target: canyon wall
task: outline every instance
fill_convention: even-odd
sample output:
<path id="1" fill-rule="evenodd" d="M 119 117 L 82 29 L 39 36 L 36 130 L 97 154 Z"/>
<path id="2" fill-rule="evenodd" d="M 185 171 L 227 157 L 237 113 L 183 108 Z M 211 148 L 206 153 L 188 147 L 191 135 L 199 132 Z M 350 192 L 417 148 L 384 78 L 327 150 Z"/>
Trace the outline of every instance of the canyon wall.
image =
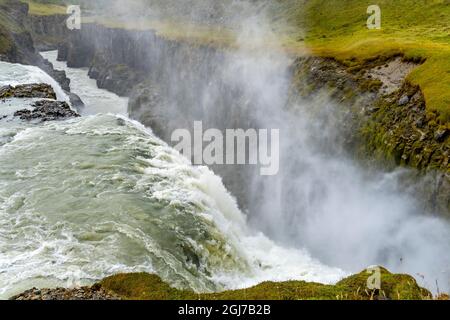
<path id="1" fill-rule="evenodd" d="M 54 16 L 42 17 L 32 16 L 28 14 L 29 10 L 28 4 L 19 1 L 9 0 L 0 4 L 0 60 L 15 63 L 37 66 L 53 77 L 58 82 L 65 91 L 70 92 L 70 81 L 66 76 L 65 71 L 59 71 L 54 69 L 51 63 L 42 58 L 35 46 L 35 43 L 42 43 L 42 38 L 35 37 L 38 33 L 42 34 L 51 29 L 61 34 L 65 32 L 61 24 L 55 25 L 56 20 L 61 22 L 62 16 L 55 18 Z M 78 102 L 74 104 L 80 105 L 79 99 L 75 95 L 71 94 L 72 100 Z M 60 42 L 63 37 L 55 37 L 54 41 Z M 38 23 L 32 23 L 41 19 L 40 28 Z M 38 45 L 38 49 L 44 47 Z"/>

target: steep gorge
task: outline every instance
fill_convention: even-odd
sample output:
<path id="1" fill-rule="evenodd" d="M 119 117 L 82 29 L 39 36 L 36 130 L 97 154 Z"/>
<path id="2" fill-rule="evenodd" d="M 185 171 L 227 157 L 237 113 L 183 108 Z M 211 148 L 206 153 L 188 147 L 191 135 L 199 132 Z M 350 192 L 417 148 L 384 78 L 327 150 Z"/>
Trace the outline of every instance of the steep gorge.
<path id="1" fill-rule="evenodd" d="M 282 148 L 283 171 L 279 177 L 264 179 L 256 175 L 252 167 L 211 166 L 222 177 L 227 187 L 239 200 L 241 207 L 247 209 L 251 224 L 278 242 L 304 246 L 323 262 L 350 270 L 360 270 L 362 265 L 380 261 L 397 270 L 412 272 L 428 267 L 418 263 L 426 255 L 438 252 L 445 243 L 433 247 L 428 229 L 434 229 L 439 240 L 440 225 L 432 219 L 421 220 L 423 211 L 448 216 L 449 194 L 448 159 L 448 133 L 425 110 L 423 95 L 418 88 L 405 83 L 394 92 L 384 96 L 382 84 L 331 59 L 319 57 L 281 55 L 277 52 L 251 56 L 247 48 L 240 50 L 185 40 L 170 40 L 152 31 L 136 31 L 85 23 L 81 30 L 66 34 L 55 25 L 55 17 L 38 18 L 30 27 L 39 48 L 53 48 L 57 43 L 59 50 L 59 60 L 65 60 L 72 67 L 88 67 L 90 76 L 97 80 L 98 86 L 130 98 L 129 112 L 131 117 L 149 127 L 168 143 L 173 129 L 184 128 L 192 129 L 193 120 L 202 120 L 207 128 L 284 128 L 286 141 Z M 363 71 L 368 73 L 396 60 L 398 55 L 368 62 Z M 349 239 L 342 239 L 340 231 L 354 221 L 364 217 L 366 222 L 355 224 Z M 397 239 L 389 239 L 392 226 L 396 231 Z M 439 260 L 439 269 L 446 263 Z M 412 170 L 397 170 L 401 166 Z M 358 197 L 367 202 L 360 203 Z"/>

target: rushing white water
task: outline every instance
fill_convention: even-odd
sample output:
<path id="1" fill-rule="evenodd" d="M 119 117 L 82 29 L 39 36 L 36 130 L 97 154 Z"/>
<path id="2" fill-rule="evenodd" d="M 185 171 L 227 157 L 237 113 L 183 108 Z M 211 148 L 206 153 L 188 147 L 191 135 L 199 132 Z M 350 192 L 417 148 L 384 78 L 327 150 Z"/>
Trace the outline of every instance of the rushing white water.
<path id="1" fill-rule="evenodd" d="M 128 99 L 124 97 L 120 97 L 115 94 L 105 90 L 97 88 L 96 80 L 89 78 L 87 68 L 82 68 L 78 69 L 74 68 L 68 68 L 66 62 L 57 61 L 58 51 L 48 51 L 40 53 L 43 57 L 51 62 L 56 70 L 65 70 L 67 76 L 71 81 L 71 91 L 75 92 L 82 100 L 86 107 L 81 110 L 82 115 L 90 115 L 100 113 L 109 112 L 115 114 L 119 114 L 126 115 L 127 111 Z"/>
<path id="2" fill-rule="evenodd" d="M 0 298 L 5 298 L 33 286 L 43 287 L 70 286 L 91 283 L 105 276 L 119 272 L 141 271 L 154 272 L 174 286 L 202 291 L 245 287 L 266 280 L 283 280 L 296 279 L 329 283 L 334 283 L 346 274 L 341 270 L 328 267 L 314 260 L 306 251 L 279 247 L 266 237 L 249 229 L 244 216 L 218 177 L 205 167 L 194 167 L 183 157 L 157 138 L 147 129 L 123 116 L 108 113 L 124 101 L 110 97 L 110 101 L 102 107 L 87 104 L 86 113 L 105 112 L 66 121 L 41 124 L 27 124 L 9 117 L 0 121 Z M 22 74 L 25 79 L 38 79 L 34 68 L 2 63 L 0 73 L 4 82 L 16 74 Z M 72 90 L 85 98 L 99 92 L 90 81 L 72 81 Z M 20 107 L 20 101 L 16 100 L 0 103 L 0 109 L 7 114 Z M 58 92 L 60 87 L 52 83 Z"/>

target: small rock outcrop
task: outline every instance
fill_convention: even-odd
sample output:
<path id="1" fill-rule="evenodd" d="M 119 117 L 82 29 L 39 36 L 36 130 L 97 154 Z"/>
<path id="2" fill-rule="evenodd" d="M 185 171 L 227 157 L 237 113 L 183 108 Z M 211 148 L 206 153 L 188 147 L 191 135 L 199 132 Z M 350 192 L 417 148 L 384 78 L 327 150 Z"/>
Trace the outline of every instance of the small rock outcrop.
<path id="1" fill-rule="evenodd" d="M 73 111 L 70 107 L 66 102 L 42 100 L 37 102 L 32 105 L 33 110 L 26 109 L 20 110 L 14 113 L 14 116 L 26 121 L 39 120 L 43 122 L 50 121 L 68 119 L 66 118 L 77 117 L 81 116 L 77 112 Z"/>
<path id="2" fill-rule="evenodd" d="M 57 289 L 40 289 L 34 288 L 16 296 L 13 297 L 9 300 L 45 300 L 49 301 L 62 300 L 121 300 L 117 295 L 112 294 L 104 289 L 99 285 L 95 285 L 91 287 L 83 287 L 75 289 L 55 288 Z"/>
<path id="3" fill-rule="evenodd" d="M 85 105 L 83 101 L 82 101 L 80 97 L 72 92 L 65 91 L 66 94 L 69 98 L 71 104 L 73 108 L 79 112 L 85 107 Z"/>
<path id="4" fill-rule="evenodd" d="M 34 98 L 51 99 L 56 100 L 56 93 L 50 85 L 46 84 L 38 84 L 28 84 L 13 86 L 6 86 L 0 87 L 0 99 L 15 98 Z"/>

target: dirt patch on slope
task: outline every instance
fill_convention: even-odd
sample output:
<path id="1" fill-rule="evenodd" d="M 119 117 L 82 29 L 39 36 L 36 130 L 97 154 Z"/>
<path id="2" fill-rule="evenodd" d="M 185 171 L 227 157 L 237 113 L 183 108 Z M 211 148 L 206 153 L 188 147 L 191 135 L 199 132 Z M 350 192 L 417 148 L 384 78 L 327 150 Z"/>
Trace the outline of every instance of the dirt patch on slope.
<path id="1" fill-rule="evenodd" d="M 400 57 L 398 57 L 382 66 L 378 66 L 369 70 L 367 74 L 369 78 L 380 80 L 383 84 L 380 90 L 382 94 L 390 94 L 400 89 L 404 82 L 404 81 L 408 74 L 418 66 L 418 64 L 411 62 L 406 62 Z"/>

